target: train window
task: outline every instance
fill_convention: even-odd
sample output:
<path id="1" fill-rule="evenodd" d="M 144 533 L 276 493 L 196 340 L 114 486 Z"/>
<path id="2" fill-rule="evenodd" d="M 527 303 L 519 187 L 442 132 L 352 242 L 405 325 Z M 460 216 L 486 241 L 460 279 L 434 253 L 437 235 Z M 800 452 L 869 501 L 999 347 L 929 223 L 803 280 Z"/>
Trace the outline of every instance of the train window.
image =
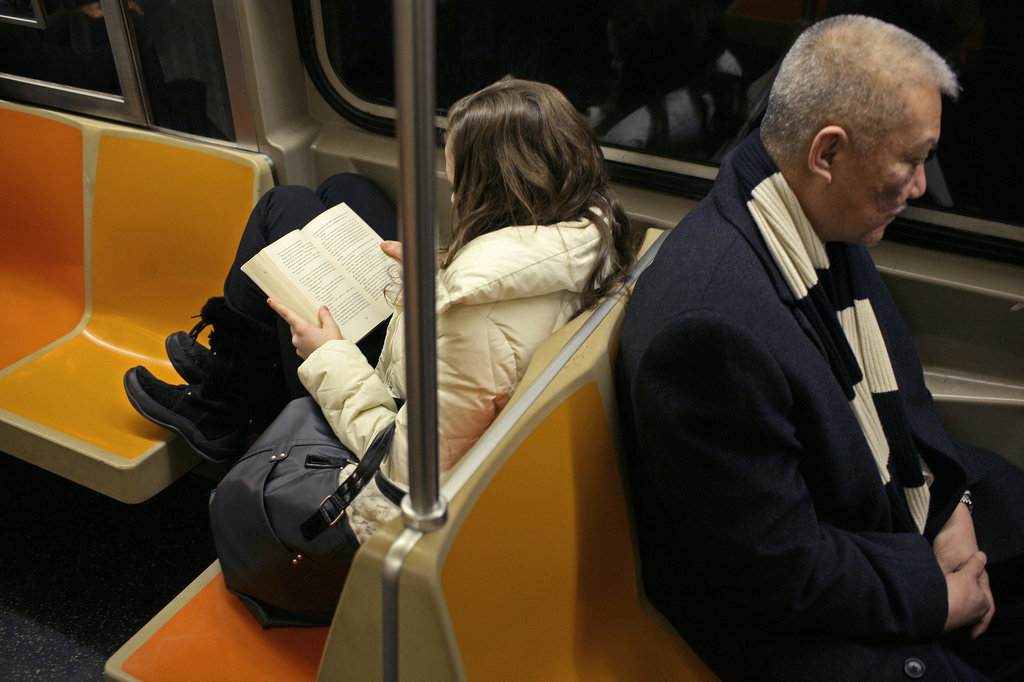
<path id="1" fill-rule="evenodd" d="M 131 0 L 129 15 L 132 21 L 152 121 L 157 126 L 217 139 L 235 140 L 233 122 L 214 6 L 212 0 L 177 0 L 173 2 L 146 0 Z"/>
<path id="2" fill-rule="evenodd" d="M 40 28 L 45 28 L 46 22 L 45 8 L 41 5 L 41 0 L 0 0 L 0 22 L 29 26 Z"/>
<path id="3" fill-rule="evenodd" d="M 437 102 L 440 113 L 458 97 L 506 75 L 543 80 L 559 87 L 589 120 L 608 151 L 617 178 L 698 196 L 707 190 L 721 157 L 758 125 L 777 64 L 802 26 L 820 17 L 851 12 L 874 15 L 909 29 L 941 52 L 959 73 L 964 91 L 958 102 L 944 105 L 943 136 L 937 157 L 928 169 L 930 189 L 890 233 L 995 257 L 1024 263 L 1024 205 L 1015 186 L 1024 175 L 1024 129 L 1015 123 L 1024 115 L 1024 96 L 1015 85 L 1024 77 L 1024 49 L 1018 37 L 1024 26 L 1024 8 L 1012 0 L 772 0 L 468 0 L 437 2 Z M 391 0 L 295 0 L 296 14 L 311 78 L 338 110 L 372 128 L 388 129 L 393 112 Z"/>
<path id="4" fill-rule="evenodd" d="M 24 78 L 108 94 L 121 95 L 122 91 L 117 73 L 112 45 L 100 6 L 98 2 L 71 8 L 62 3 L 49 3 L 46 13 L 47 21 L 44 28 L 16 23 L 0 24 L 0 72 Z"/>
<path id="5" fill-rule="evenodd" d="M 39 3 L 36 23 L 9 21 L 0 24 L 0 96 L 138 124 L 149 125 L 220 140 L 238 140 L 235 117 L 243 112 L 232 112 L 217 16 L 225 13 L 225 0 L 132 0 L 122 3 L 117 0 L 0 0 L 0 16 L 27 13 L 31 3 Z"/>
<path id="6" fill-rule="evenodd" d="M 602 13 L 593 9 L 602 3 L 591 0 L 518 0 L 514 2 L 439 2 L 436 9 L 438 106 L 442 111 L 459 97 L 507 75 L 533 78 L 557 84 L 579 107 L 599 96 L 610 65 Z M 390 104 L 393 100 L 393 80 L 391 0 L 323 0 L 320 4 L 325 30 L 324 35 L 325 52 L 331 68 L 354 95 L 370 101 Z M 577 47 L 568 50 L 557 36 L 576 35 Z"/>

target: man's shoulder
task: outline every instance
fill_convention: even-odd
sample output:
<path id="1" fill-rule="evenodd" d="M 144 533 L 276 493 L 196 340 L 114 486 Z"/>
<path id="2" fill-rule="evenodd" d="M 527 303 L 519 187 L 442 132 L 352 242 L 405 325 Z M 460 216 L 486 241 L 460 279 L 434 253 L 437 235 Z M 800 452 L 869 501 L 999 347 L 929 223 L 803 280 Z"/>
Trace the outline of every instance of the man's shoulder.
<path id="1" fill-rule="evenodd" d="M 709 211 L 705 211 L 699 206 L 674 228 L 651 264 L 638 280 L 631 301 L 659 301 L 674 309 L 689 307 L 726 305 L 735 297 L 775 297 L 775 289 L 765 270 L 764 263 L 748 240 L 735 226 Z"/>
<path id="2" fill-rule="evenodd" d="M 620 359 L 631 367 L 653 347 L 665 344 L 674 345 L 684 336 L 715 333 L 746 338 L 773 338 L 781 330 L 796 324 L 790 306 L 781 298 L 761 259 L 751 244 L 736 230 L 685 219 L 666 240 L 654 261 L 639 279 L 628 304 L 620 342 Z"/>

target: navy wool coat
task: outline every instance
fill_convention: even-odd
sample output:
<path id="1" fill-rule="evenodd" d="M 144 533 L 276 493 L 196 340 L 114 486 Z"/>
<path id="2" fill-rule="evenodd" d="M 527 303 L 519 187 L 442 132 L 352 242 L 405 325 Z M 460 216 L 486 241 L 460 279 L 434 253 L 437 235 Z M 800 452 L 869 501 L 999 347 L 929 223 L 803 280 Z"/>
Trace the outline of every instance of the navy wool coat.
<path id="1" fill-rule="evenodd" d="M 723 165 L 712 191 L 669 235 L 651 267 L 640 278 L 628 307 L 617 360 L 617 376 L 645 592 L 711 668 L 726 680 L 905 679 L 905 667 L 920 664 L 937 676 L 972 675 L 939 641 L 947 613 L 946 585 L 929 543 L 953 511 L 966 486 L 975 493 L 978 541 L 991 562 L 1022 554 L 1022 524 L 998 527 L 984 519 L 1008 514 L 988 501 L 1005 497 L 1005 485 L 1024 493 L 1024 474 L 994 454 L 954 444 L 937 417 L 913 343 L 864 246 L 830 243 L 829 249 L 847 249 L 853 270 L 861 272 L 888 349 L 918 450 L 935 475 L 926 534 L 893 532 L 893 513 L 869 447 L 811 325 L 800 314 L 747 209 L 751 189 L 776 170 L 756 131 Z"/>

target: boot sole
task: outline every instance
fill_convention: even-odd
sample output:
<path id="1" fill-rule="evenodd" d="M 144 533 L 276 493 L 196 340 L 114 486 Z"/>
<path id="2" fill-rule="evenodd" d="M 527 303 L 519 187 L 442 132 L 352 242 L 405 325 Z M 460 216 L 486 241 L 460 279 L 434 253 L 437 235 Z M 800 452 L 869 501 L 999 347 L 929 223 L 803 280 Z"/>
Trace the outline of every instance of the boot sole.
<path id="1" fill-rule="evenodd" d="M 195 426 L 187 422 L 183 424 L 174 422 L 174 418 L 180 416 L 148 397 L 136 379 L 134 372 L 129 370 L 122 379 L 128 400 L 139 413 L 150 421 L 180 436 L 193 451 L 206 460 L 216 464 L 223 464 L 241 455 L 244 450 L 237 448 L 228 448 L 222 445 L 225 441 L 238 439 L 235 435 L 209 441 Z M 204 447 L 200 447 L 197 443 L 204 443 Z"/>

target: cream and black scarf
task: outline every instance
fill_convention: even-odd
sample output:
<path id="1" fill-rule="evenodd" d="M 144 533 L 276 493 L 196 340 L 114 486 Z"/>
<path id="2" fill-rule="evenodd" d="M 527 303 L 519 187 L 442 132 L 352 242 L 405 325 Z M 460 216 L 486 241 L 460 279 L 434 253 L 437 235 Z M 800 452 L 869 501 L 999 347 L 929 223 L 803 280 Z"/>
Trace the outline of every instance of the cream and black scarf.
<path id="1" fill-rule="evenodd" d="M 844 251 L 836 249 L 831 262 L 827 249 L 814 232 L 795 196 L 780 173 L 774 173 L 754 188 L 747 205 L 778 268 L 796 300 L 797 305 L 821 339 L 833 373 L 843 389 L 871 451 L 890 499 L 896 530 L 924 532 L 930 497 L 926 477 L 927 468 L 917 453 L 885 343 L 870 302 L 859 289 L 859 278 L 850 272 Z"/>

